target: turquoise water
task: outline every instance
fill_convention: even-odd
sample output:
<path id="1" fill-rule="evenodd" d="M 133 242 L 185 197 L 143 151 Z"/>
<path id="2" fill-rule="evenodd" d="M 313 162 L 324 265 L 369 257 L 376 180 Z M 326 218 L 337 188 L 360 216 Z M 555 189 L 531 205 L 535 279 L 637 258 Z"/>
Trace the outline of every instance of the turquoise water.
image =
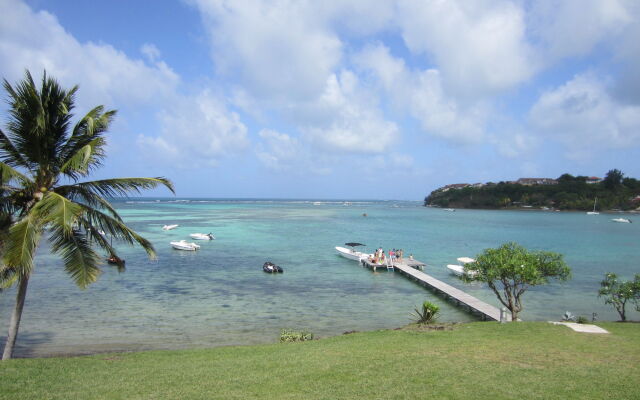
<path id="1" fill-rule="evenodd" d="M 618 316 L 596 296 L 604 272 L 613 271 L 628 279 L 640 271 L 640 223 L 618 224 L 609 221 L 616 215 L 527 211 L 460 210 L 452 212 L 422 207 L 420 202 L 369 201 L 335 202 L 260 200 L 140 200 L 115 202 L 118 210 L 130 226 L 153 242 L 159 256 L 156 261 L 149 260 L 140 248 L 118 247 L 128 266 L 124 274 L 105 264 L 100 281 L 81 292 L 65 274 L 60 262 L 49 255 L 45 243 L 38 252 L 36 272 L 31 279 L 16 354 L 26 356 L 117 350 L 161 349 L 275 342 L 282 328 L 307 329 L 322 337 L 346 332 L 398 327 L 410 322 L 413 308 L 427 299 L 442 306 L 441 321 L 468 321 L 476 319 L 400 275 L 386 272 L 374 273 L 336 255 L 333 247 L 354 240 L 374 247 L 401 248 L 429 265 L 424 271 L 491 304 L 500 306 L 491 291 L 481 284 L 465 285 L 448 273 L 445 265 L 462 256 L 474 256 L 483 250 L 513 239 L 529 248 L 561 252 L 573 270 L 573 280 L 532 289 L 525 294 L 523 320 L 556 320 L 566 311 L 587 316 L 596 311 L 600 319 L 613 320 Z M 194 253 L 173 250 L 168 243 L 196 232 L 213 232 L 218 240 L 200 243 L 203 249 Z M 5 334 L 15 294 L 13 290 L 0 293 L 0 332 Z M 285 269 L 284 275 L 263 274 L 261 265 L 269 259 Z M 161 230 L 162 225 L 176 223 L 180 228 L 166 232 Z M 639 318 L 635 310 L 629 316 Z"/>

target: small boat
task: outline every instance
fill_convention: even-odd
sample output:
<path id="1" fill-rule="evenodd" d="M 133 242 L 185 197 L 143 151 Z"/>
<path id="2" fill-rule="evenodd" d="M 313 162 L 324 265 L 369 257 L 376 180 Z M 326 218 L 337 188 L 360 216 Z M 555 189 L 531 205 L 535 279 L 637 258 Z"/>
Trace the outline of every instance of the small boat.
<path id="1" fill-rule="evenodd" d="M 597 197 L 596 197 L 594 201 L 593 211 L 586 212 L 587 215 L 599 215 L 599 212 L 596 211 Z"/>
<path id="2" fill-rule="evenodd" d="M 447 265 L 447 268 L 453 273 L 459 276 L 461 276 L 465 273 L 464 266 L 462 266 L 465 264 L 471 263 L 475 262 L 475 259 L 467 257 L 460 257 L 456 259 L 461 263 L 464 264 L 462 265 L 457 265 L 451 264 Z M 471 277 L 472 277 L 477 274 L 475 271 L 467 271 L 466 274 Z"/>
<path id="3" fill-rule="evenodd" d="M 108 257 L 106 260 L 108 264 L 115 265 L 120 265 L 124 266 L 125 264 L 125 260 L 118 257 L 114 255 L 115 256 Z"/>
<path id="4" fill-rule="evenodd" d="M 185 240 L 181 240 L 179 241 L 174 241 L 170 242 L 170 243 L 174 249 L 188 251 L 194 251 L 199 250 L 200 246 L 196 244 L 191 242 L 186 242 Z"/>
<path id="5" fill-rule="evenodd" d="M 263 271 L 267 273 L 282 273 L 283 271 L 284 270 L 280 267 L 268 261 L 269 262 L 265 262 L 263 266 Z"/>
<path id="6" fill-rule="evenodd" d="M 171 224 L 173 225 L 165 225 L 161 228 L 166 231 L 168 230 L 171 230 L 176 228 L 180 225 L 176 224 Z"/>
<path id="7" fill-rule="evenodd" d="M 613 222 L 624 223 L 631 223 L 633 222 L 629 219 L 623 218 L 615 218 L 610 220 Z"/>
<path id="8" fill-rule="evenodd" d="M 355 247 L 360 246 L 365 246 L 364 244 L 358 243 L 349 242 L 344 245 L 351 247 L 347 248 L 336 246 L 335 248 L 339 255 L 350 260 L 359 261 L 364 258 L 368 258 L 373 257 L 373 254 L 366 253 L 360 252 L 355 250 Z"/>
<path id="9" fill-rule="evenodd" d="M 455 209 L 451 208 L 446 208 L 444 209 L 442 210 L 444 211 L 453 212 L 457 211 Z"/>
<path id="10" fill-rule="evenodd" d="M 215 240 L 215 237 L 210 233 L 206 234 L 200 233 L 194 233 L 189 235 L 192 239 L 197 240 Z"/>

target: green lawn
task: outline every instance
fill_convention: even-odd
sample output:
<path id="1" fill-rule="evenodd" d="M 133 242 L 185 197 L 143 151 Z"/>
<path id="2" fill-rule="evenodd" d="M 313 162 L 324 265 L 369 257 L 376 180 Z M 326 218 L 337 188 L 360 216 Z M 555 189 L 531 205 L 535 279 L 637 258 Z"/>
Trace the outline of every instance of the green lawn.
<path id="1" fill-rule="evenodd" d="M 468 398 L 473 399 L 529 398 L 548 399 L 640 399 L 640 323 L 603 323 L 599 325 L 610 331 L 610 335 L 576 333 L 565 327 L 539 322 L 525 322 L 500 325 L 494 321 L 454 325 L 452 330 L 425 331 L 411 329 L 358 333 L 309 342 L 178 351 L 161 351 L 97 355 L 84 357 L 39 359 L 20 359 L 0 363 L 0 399 L 243 399 L 252 398 L 295 399 L 405 399 L 409 398 L 454 399 Z"/>

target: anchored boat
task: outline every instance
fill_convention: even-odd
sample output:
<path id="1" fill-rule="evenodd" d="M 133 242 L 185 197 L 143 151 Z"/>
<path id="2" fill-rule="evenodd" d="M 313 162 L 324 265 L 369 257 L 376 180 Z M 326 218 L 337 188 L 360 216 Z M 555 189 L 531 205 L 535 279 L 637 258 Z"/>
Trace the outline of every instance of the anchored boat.
<path id="1" fill-rule="evenodd" d="M 623 218 L 615 218 L 611 220 L 612 222 L 625 223 L 631 223 L 633 222 L 629 219 Z"/>
<path id="2" fill-rule="evenodd" d="M 367 246 L 364 244 L 353 242 L 349 242 L 344 245 L 351 247 L 348 248 L 337 246 L 335 248 L 339 255 L 345 258 L 352 260 L 359 261 L 364 258 L 373 257 L 373 254 L 370 254 L 358 251 L 355 250 L 355 247 L 362 246 Z"/>
<path id="3" fill-rule="evenodd" d="M 174 241 L 170 242 L 171 245 L 174 249 L 188 251 L 195 251 L 201 248 L 200 247 L 200 246 L 196 244 L 191 242 L 186 242 L 185 240 L 182 240 L 178 241 Z"/>
<path id="4" fill-rule="evenodd" d="M 451 264 L 447 265 L 447 267 L 450 271 L 456 275 L 461 276 L 465 274 L 464 265 L 467 264 L 475 262 L 475 259 L 467 257 L 460 257 L 456 259 L 458 260 L 457 261 L 463 264 L 461 265 L 457 265 Z M 469 276 L 473 276 L 477 274 L 477 272 L 473 271 L 468 271 L 465 273 Z"/>
<path id="5" fill-rule="evenodd" d="M 212 233 L 205 234 L 201 233 L 194 233 L 189 235 L 192 239 L 197 240 L 215 240 L 215 238 L 212 234 Z"/>
<path id="6" fill-rule="evenodd" d="M 263 271 L 267 273 L 282 273 L 283 271 L 284 270 L 280 267 L 268 261 L 269 262 L 265 262 L 263 266 Z"/>

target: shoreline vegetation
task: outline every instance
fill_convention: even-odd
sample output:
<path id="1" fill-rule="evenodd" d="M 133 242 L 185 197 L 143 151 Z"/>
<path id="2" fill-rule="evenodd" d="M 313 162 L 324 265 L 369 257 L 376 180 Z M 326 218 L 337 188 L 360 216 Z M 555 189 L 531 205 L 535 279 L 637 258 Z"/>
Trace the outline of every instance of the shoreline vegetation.
<path id="1" fill-rule="evenodd" d="M 0 379 L 3 384 L 0 399 L 58 399 L 73 398 L 96 399 L 127 398 L 222 398 L 229 399 L 252 398 L 333 398 L 472 398 L 476 399 L 529 398 L 567 399 L 594 398 L 635 399 L 640 366 L 640 324 L 607 322 L 597 324 L 611 333 L 607 334 L 586 334 L 544 322 L 522 322 L 501 324 L 496 322 L 473 322 L 439 325 L 427 329 L 416 324 L 397 329 L 353 333 L 304 342 L 183 350 L 96 354 L 91 356 L 9 360 L 2 364 Z"/>
<path id="2" fill-rule="evenodd" d="M 491 182 L 470 184 L 466 183 L 446 185 L 431 192 L 424 200 L 424 206 L 448 208 L 489 209 L 511 209 L 526 210 L 530 209 L 568 211 L 620 211 L 635 212 L 640 211 L 640 181 L 634 178 L 625 177 L 621 171 L 615 169 L 609 171 L 603 180 L 597 177 L 577 176 L 564 174 L 556 179 L 546 178 L 521 178 L 517 181 L 501 182 L 495 183 Z"/>

